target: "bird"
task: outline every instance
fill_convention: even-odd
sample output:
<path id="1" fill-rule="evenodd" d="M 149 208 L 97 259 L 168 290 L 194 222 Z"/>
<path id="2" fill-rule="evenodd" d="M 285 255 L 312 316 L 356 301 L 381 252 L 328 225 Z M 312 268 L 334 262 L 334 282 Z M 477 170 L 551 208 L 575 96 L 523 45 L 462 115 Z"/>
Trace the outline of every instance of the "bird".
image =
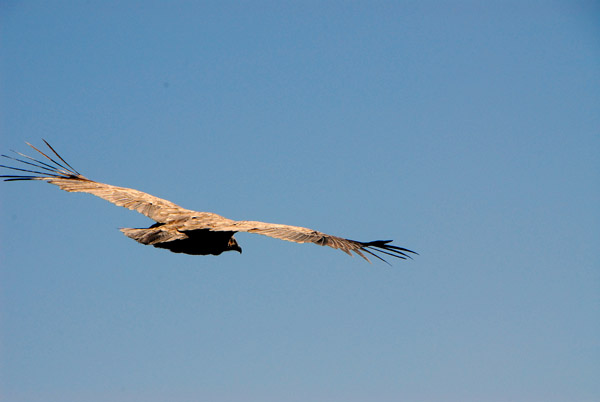
<path id="1" fill-rule="evenodd" d="M 370 263 L 369 255 L 389 264 L 384 255 L 402 259 L 412 258 L 410 254 L 419 254 L 408 249 L 391 244 L 393 240 L 378 240 L 363 242 L 326 234 L 312 229 L 296 226 L 245 220 L 234 220 L 209 212 L 202 212 L 186 209 L 170 201 L 133 189 L 106 184 L 86 178 L 65 161 L 47 141 L 42 139 L 49 150 L 45 153 L 28 142 L 25 143 L 44 157 L 37 159 L 16 151 L 11 151 L 18 156 L 1 156 L 20 163 L 19 167 L 4 165 L 0 166 L 20 173 L 0 176 L 5 181 L 20 181 L 39 180 L 55 185 L 68 192 L 76 192 L 89 193 L 119 206 L 136 211 L 156 222 L 147 228 L 120 228 L 124 235 L 142 244 L 190 255 L 219 255 L 227 251 L 238 251 L 241 255 L 242 249 L 233 235 L 239 232 L 253 233 L 297 243 L 311 243 L 340 250 L 351 256 L 355 253 Z"/>

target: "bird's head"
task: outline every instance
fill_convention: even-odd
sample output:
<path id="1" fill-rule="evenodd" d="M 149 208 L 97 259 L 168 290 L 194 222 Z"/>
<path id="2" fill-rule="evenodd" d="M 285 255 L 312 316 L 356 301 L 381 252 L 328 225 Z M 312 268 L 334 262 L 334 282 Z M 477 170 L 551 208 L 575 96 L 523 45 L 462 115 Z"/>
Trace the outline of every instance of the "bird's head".
<path id="1" fill-rule="evenodd" d="M 229 239 L 228 244 L 228 251 L 233 251 L 231 250 L 237 251 L 241 254 L 242 253 L 242 249 L 238 244 L 235 238 L 233 236 Z"/>

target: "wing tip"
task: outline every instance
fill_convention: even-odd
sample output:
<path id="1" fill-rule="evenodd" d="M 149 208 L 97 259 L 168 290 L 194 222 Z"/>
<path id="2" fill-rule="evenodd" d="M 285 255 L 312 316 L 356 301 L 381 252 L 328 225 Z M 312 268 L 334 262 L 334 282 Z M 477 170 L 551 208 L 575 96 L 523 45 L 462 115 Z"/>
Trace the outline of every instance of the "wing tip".
<path id="1" fill-rule="evenodd" d="M 47 180 L 55 178 L 83 178 L 83 176 L 68 164 L 54 149 L 45 139 L 42 139 L 46 145 L 58 159 L 64 163 L 64 165 L 53 159 L 29 142 L 25 141 L 25 143 L 49 161 L 46 162 L 29 156 L 15 150 L 11 151 L 22 158 L 14 157 L 2 154 L 2 157 L 18 162 L 24 165 L 33 166 L 37 171 L 30 168 L 2 165 L 0 167 L 22 172 L 30 173 L 30 175 L 3 175 L 4 181 L 27 180 Z"/>
<path id="2" fill-rule="evenodd" d="M 417 252 L 391 244 L 392 240 L 374 240 L 376 241 L 364 242 L 357 242 L 360 246 L 360 250 L 365 252 L 375 257 L 389 265 L 392 265 L 387 260 L 376 253 L 379 253 L 403 260 L 409 259 L 413 259 L 409 253 L 419 255 Z M 370 262 L 366 256 L 359 254 L 368 261 Z M 358 253 L 358 249 L 354 251 Z"/>

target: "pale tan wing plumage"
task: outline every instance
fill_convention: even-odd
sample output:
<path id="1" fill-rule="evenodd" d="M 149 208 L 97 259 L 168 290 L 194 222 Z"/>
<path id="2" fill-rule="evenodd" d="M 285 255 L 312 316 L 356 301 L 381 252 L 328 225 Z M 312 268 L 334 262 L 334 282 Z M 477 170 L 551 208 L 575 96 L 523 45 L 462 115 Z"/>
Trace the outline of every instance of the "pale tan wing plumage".
<path id="1" fill-rule="evenodd" d="M 254 233 L 292 242 L 301 243 L 312 243 L 323 246 L 327 246 L 341 250 L 350 255 L 353 252 L 368 261 L 369 260 L 364 253 L 369 254 L 385 262 L 385 260 L 375 253 L 380 253 L 403 259 L 410 258 L 407 253 L 415 253 L 407 249 L 388 244 L 391 241 L 383 240 L 379 240 L 368 242 L 363 242 L 352 240 L 330 235 L 314 230 L 302 227 L 256 221 L 230 221 L 229 223 L 225 222 L 211 229 L 214 231 L 230 231 Z"/>
<path id="2" fill-rule="evenodd" d="M 3 155 L 7 158 L 15 160 L 34 167 L 39 170 L 24 169 L 1 165 L 0 166 L 19 171 L 28 173 L 28 175 L 2 175 L 7 180 L 42 180 L 55 185 L 63 190 L 71 192 L 82 192 L 92 194 L 116 205 L 137 211 L 158 222 L 163 223 L 196 215 L 210 216 L 215 218 L 219 215 L 207 213 L 200 213 L 183 208 L 171 202 L 134 189 L 115 186 L 98 182 L 85 178 L 64 161 L 48 143 L 45 143 L 63 163 L 57 161 L 30 144 L 29 145 L 49 160 L 49 164 L 20 153 L 16 153 L 28 160 L 24 160 Z"/>
<path id="3" fill-rule="evenodd" d="M 38 180 L 43 180 L 56 185 L 63 190 L 71 192 L 82 192 L 94 195 L 121 207 L 136 211 L 158 222 L 163 223 L 193 215 L 194 211 L 183 208 L 171 202 L 134 189 L 115 186 L 94 181 L 78 176 L 80 177 L 58 178 L 38 178 Z"/>

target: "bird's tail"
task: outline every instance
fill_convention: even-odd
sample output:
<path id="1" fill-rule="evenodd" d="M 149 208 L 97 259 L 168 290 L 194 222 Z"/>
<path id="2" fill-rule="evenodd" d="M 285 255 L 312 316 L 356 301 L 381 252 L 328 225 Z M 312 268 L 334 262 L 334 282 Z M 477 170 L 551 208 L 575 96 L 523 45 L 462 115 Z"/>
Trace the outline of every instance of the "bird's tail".
<path id="1" fill-rule="evenodd" d="M 181 232 L 170 230 L 166 230 L 161 225 L 153 226 L 149 228 L 121 228 L 120 230 L 128 237 L 140 243 L 147 245 L 154 245 L 160 243 L 184 239 L 188 237 Z"/>
<path id="2" fill-rule="evenodd" d="M 121 228 L 120 231 L 124 233 L 128 237 L 138 242 L 146 245 L 150 245 L 160 241 L 161 235 L 161 229 L 151 228 L 144 229 L 140 228 Z"/>

